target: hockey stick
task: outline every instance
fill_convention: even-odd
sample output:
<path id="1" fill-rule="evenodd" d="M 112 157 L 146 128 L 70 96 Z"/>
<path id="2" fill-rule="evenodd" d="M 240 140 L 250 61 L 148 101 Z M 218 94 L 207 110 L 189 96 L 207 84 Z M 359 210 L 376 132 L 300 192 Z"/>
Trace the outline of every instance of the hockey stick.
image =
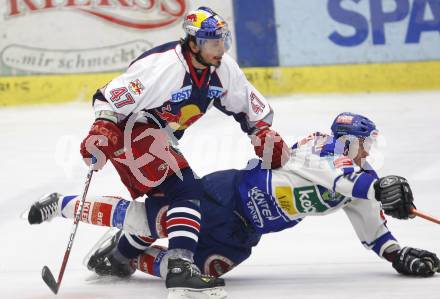
<path id="1" fill-rule="evenodd" d="M 44 266 L 42 270 L 42 278 L 44 281 L 53 292 L 55 294 L 57 294 L 60 287 L 61 283 L 65 270 L 70 254 L 73 243 L 80 220 L 82 213 L 85 200 L 92 177 L 94 171 L 93 168 L 93 163 L 89 169 L 86 179 L 83 194 L 76 213 L 73 227 L 65 253 L 58 277 L 57 282 L 48 266 Z"/>
<path id="2" fill-rule="evenodd" d="M 425 219 L 429 221 L 433 222 L 437 224 L 440 224 L 440 219 L 436 218 L 418 210 L 414 208 L 410 208 L 410 213 L 417 216 Z"/>

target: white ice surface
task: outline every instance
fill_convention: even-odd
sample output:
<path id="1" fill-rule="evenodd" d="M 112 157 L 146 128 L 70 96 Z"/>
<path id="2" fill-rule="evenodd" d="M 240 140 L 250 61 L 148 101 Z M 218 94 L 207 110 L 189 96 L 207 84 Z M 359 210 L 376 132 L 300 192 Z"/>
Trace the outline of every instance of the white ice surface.
<path id="1" fill-rule="evenodd" d="M 93 116 L 90 104 L 75 103 L 66 105 L 0 109 L 0 299 L 32 299 L 55 298 L 40 277 L 41 268 L 46 264 L 57 276 L 73 223 L 61 218 L 39 226 L 31 226 L 19 218 L 20 213 L 43 194 L 56 191 L 68 194 L 81 193 L 86 170 L 78 152 L 79 144 L 90 126 Z M 248 260 L 225 276 L 230 298 L 440 298 L 440 275 L 427 279 L 408 278 L 396 274 L 391 265 L 362 247 L 345 215 L 342 211 L 328 216 L 308 218 L 295 228 L 276 234 L 266 235 Z M 331 123 L 336 114 L 343 111 L 351 111 L 364 114 L 376 122 L 383 136 L 379 155 L 380 175 L 397 174 L 407 177 L 413 189 L 417 208 L 440 217 L 440 199 L 437 192 L 440 181 L 440 92 L 398 94 L 298 96 L 270 99 L 276 113 L 274 128 L 292 144 L 298 137 L 317 130 L 328 132 Z M 121 281 L 110 279 L 96 280 L 81 263 L 84 255 L 106 229 L 80 224 L 79 228 L 58 298 L 69 299 L 150 299 L 167 297 L 163 281 L 137 272 L 130 280 Z M 237 123 L 213 109 L 209 113 L 186 132 L 180 147 L 192 166 L 199 175 L 226 168 L 241 168 L 253 154 L 248 138 L 241 132 Z M 426 249 L 440 253 L 440 226 L 418 218 L 410 221 L 389 220 L 390 229 L 402 244 Z M 111 165 L 107 167 L 94 176 L 89 194 L 121 195 L 129 197 Z"/>

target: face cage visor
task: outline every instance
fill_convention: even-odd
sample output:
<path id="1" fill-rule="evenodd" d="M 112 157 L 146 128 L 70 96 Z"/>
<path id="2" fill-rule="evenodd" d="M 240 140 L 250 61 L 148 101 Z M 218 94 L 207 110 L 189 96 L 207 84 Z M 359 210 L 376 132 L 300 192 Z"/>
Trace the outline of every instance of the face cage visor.
<path id="1" fill-rule="evenodd" d="M 218 28 L 215 37 L 198 37 L 196 34 L 196 39 L 197 45 L 202 51 L 216 55 L 217 54 L 222 54 L 226 52 L 230 49 L 232 43 L 232 39 L 230 31 L 225 27 L 223 27 L 219 29 Z"/>
<path id="2" fill-rule="evenodd" d="M 377 148 L 378 146 L 379 131 L 377 130 L 373 130 L 368 137 L 361 138 L 363 139 L 363 148 L 369 153 L 372 148 Z"/>
<path id="3" fill-rule="evenodd" d="M 337 140 L 334 150 L 335 154 L 340 154 L 345 152 L 349 150 L 354 150 L 358 151 L 362 140 L 362 147 L 369 155 L 372 148 L 378 148 L 378 144 L 379 132 L 378 130 L 373 130 L 369 136 L 341 135 Z"/>

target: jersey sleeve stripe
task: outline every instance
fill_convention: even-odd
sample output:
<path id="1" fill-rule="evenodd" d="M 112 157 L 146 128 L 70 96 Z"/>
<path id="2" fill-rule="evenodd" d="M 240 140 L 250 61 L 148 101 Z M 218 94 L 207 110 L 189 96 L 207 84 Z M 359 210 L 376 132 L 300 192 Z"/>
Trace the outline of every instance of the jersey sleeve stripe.
<path id="1" fill-rule="evenodd" d="M 353 197 L 365 199 L 368 199 L 368 192 L 372 183 L 375 180 L 374 177 L 369 175 L 365 173 L 362 173 L 358 178 L 354 184 L 353 190 L 352 193 Z"/>

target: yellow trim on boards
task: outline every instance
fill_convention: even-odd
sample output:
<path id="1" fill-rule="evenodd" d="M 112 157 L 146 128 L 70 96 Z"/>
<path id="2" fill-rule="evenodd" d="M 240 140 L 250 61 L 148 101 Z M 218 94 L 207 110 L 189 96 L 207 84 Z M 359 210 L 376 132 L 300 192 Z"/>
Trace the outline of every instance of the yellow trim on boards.
<path id="1" fill-rule="evenodd" d="M 342 65 L 307 67 L 250 68 L 244 69 L 246 76 L 261 93 L 267 96 L 273 96 L 300 93 L 351 93 L 374 92 L 396 92 L 422 90 L 436 90 L 440 89 L 440 61 L 432 61 L 428 62 L 420 62 L 385 64 L 372 64 Z"/>
<path id="2" fill-rule="evenodd" d="M 275 96 L 299 93 L 350 93 L 373 92 L 394 92 L 424 90 L 440 90 L 440 61 L 430 61 L 428 62 L 417 62 L 386 64 L 371 64 L 295 67 L 251 68 L 244 68 L 243 70 L 250 82 L 263 94 L 267 96 Z M 59 103 L 77 100 L 88 101 L 99 87 L 104 85 L 120 73 L 101 73 L 99 74 L 55 75 L 0 77 L 0 107 L 7 106 L 23 105 L 45 103 Z"/>
<path id="3" fill-rule="evenodd" d="M 26 105 L 30 104 L 51 103 L 59 103 L 77 100 L 82 100 L 87 101 L 91 99 L 96 90 L 104 85 L 120 73 L 102 73 L 100 74 L 57 75 L 26 76 L 6 77 L 0 77 L 0 106 Z"/>

